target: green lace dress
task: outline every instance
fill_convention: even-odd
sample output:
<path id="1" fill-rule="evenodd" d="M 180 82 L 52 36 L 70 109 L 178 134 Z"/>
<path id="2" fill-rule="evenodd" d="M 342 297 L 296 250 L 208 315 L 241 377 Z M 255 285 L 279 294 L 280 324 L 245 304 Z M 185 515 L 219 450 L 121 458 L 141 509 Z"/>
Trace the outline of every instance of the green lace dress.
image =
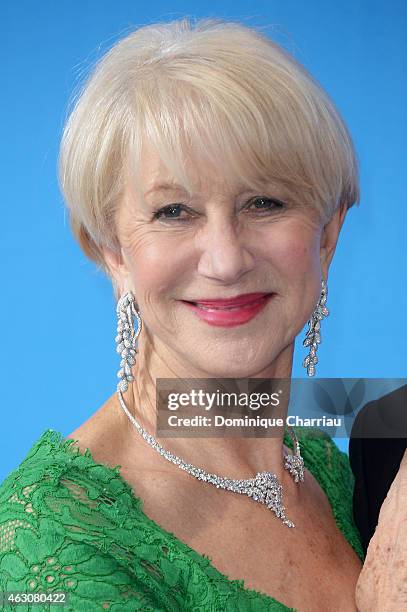
<path id="1" fill-rule="evenodd" d="M 95 462 L 88 448 L 82 454 L 75 440 L 64 438 L 61 433 L 48 428 L 34 444 L 20 465 L 10 473 L 0 486 L 0 592 L 20 592 L 20 602 L 17 608 L 8 603 L 0 604 L 1 611 L 56 610 L 83 612 L 184 611 L 216 612 L 221 611 L 262 611 L 276 612 L 292 610 L 269 595 L 245 587 L 243 580 L 231 580 L 215 568 L 208 556 L 199 554 L 144 514 L 141 500 L 120 474 L 120 464 L 114 468 Z M 304 428 L 296 427 L 305 465 L 318 481 L 329 499 L 337 525 L 363 562 L 364 557 L 359 534 L 352 517 L 353 478 L 347 454 L 339 450 L 329 436 Z M 288 432 L 283 440 L 286 446 L 294 448 Z M 63 600 L 65 592 L 65 606 L 52 603 Z M 34 604 L 35 596 L 44 603 Z"/>

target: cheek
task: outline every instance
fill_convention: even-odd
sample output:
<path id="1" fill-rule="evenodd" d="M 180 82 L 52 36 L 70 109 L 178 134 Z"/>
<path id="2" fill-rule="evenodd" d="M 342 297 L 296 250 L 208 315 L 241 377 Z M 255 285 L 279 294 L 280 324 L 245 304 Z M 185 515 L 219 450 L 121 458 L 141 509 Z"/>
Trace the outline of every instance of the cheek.
<path id="1" fill-rule="evenodd" d="M 275 237 L 270 239 L 269 257 L 273 262 L 275 266 L 285 273 L 294 276 L 303 276 L 307 271 L 310 272 L 314 268 L 319 266 L 319 261 L 318 238 L 317 233 L 308 228 L 299 228 L 295 231 L 289 231 L 279 232 Z"/>
<path id="2" fill-rule="evenodd" d="M 306 323 L 317 301 L 320 290 L 320 276 L 319 239 L 318 228 L 306 223 L 291 223 L 282 231 L 276 231 L 274 236 L 269 242 L 268 256 L 270 264 L 277 270 L 281 285 L 280 285 L 282 297 L 280 317 L 286 321 L 287 329 L 287 338 L 294 338 Z"/>
<path id="3" fill-rule="evenodd" d="M 187 248 L 183 247 L 183 241 L 168 240 L 162 232 L 144 228 L 140 228 L 136 231 L 132 231 L 126 245 L 131 267 L 131 272 L 135 289 L 139 295 L 143 294 L 149 302 L 153 295 L 167 291 L 181 280 L 183 272 L 188 269 L 188 261 L 190 261 L 190 253 Z"/>

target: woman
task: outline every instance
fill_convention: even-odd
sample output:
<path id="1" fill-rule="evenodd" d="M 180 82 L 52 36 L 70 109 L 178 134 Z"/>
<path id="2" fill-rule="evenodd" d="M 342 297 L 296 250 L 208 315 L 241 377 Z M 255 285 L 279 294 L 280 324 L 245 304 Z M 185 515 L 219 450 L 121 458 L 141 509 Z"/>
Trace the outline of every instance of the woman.
<path id="1" fill-rule="evenodd" d="M 99 63 L 79 97 L 66 125 L 61 148 L 61 185 L 69 209 L 73 232 L 87 255 L 105 270 L 114 285 L 118 320 L 117 349 L 121 356 L 118 390 L 87 420 L 66 438 L 49 428 L 36 442 L 21 465 L 2 483 L 1 496 L 0 587 L 37 595 L 65 593 L 67 610 L 355 610 L 355 589 L 364 556 L 352 515 L 352 479 L 348 459 L 327 436 L 314 437 L 302 427 L 271 438 L 154 438 L 157 378 L 290 378 L 295 338 L 309 319 L 307 374 L 314 375 L 321 322 L 326 313 L 328 272 L 346 212 L 358 199 L 357 163 L 350 137 L 332 102 L 302 66 L 261 33 L 238 24 L 206 19 L 193 25 L 184 20 L 141 28 L 120 41 Z M 242 479 L 251 481 L 242 495 L 235 492 Z M 264 484 L 253 475 L 268 471 Z M 225 489 L 225 476 L 235 488 Z M 257 504 L 252 488 L 258 486 Z"/>

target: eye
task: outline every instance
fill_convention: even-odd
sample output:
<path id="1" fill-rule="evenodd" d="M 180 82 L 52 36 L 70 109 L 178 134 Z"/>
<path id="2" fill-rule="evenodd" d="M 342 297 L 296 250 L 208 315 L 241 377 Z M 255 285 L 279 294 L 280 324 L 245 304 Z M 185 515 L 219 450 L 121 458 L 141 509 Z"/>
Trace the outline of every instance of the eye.
<path id="1" fill-rule="evenodd" d="M 189 208 L 189 207 L 182 203 L 177 203 L 165 206 L 157 210 L 153 214 L 153 220 L 162 219 L 165 221 L 169 221 L 188 222 L 190 217 L 194 213 Z M 263 214 L 274 212 L 275 210 L 285 208 L 285 204 L 279 200 L 262 196 L 257 196 L 250 199 L 246 208 L 251 212 L 255 212 L 259 211 Z M 180 217 L 180 214 L 183 210 L 189 213 L 189 217 Z M 250 206 L 254 203 L 256 204 L 254 211 L 250 210 Z"/>
<path id="2" fill-rule="evenodd" d="M 189 208 L 182 204 L 170 204 L 155 211 L 153 215 L 153 219 L 160 219 L 161 217 L 165 220 L 173 220 L 171 219 L 183 221 L 188 219 L 180 218 L 178 214 L 182 209 L 186 210 Z"/>
<path id="3" fill-rule="evenodd" d="M 255 211 L 261 211 L 265 213 L 274 212 L 275 210 L 279 210 L 285 208 L 285 204 L 279 200 L 274 198 L 270 198 L 265 196 L 257 196 L 250 199 L 247 208 L 251 213 L 250 206 L 251 204 L 255 203 Z"/>

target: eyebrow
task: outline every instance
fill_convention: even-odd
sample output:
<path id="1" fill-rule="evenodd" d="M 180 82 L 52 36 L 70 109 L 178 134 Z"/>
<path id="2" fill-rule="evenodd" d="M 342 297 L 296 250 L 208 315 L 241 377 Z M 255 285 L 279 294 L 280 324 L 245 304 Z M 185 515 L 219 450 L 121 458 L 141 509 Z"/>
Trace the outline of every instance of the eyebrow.
<path id="1" fill-rule="evenodd" d="M 175 183 L 164 182 L 166 183 L 162 183 L 154 185 L 154 186 L 144 193 L 144 197 L 151 193 L 153 193 L 159 191 L 174 191 L 179 190 L 186 191 L 184 187 Z"/>

